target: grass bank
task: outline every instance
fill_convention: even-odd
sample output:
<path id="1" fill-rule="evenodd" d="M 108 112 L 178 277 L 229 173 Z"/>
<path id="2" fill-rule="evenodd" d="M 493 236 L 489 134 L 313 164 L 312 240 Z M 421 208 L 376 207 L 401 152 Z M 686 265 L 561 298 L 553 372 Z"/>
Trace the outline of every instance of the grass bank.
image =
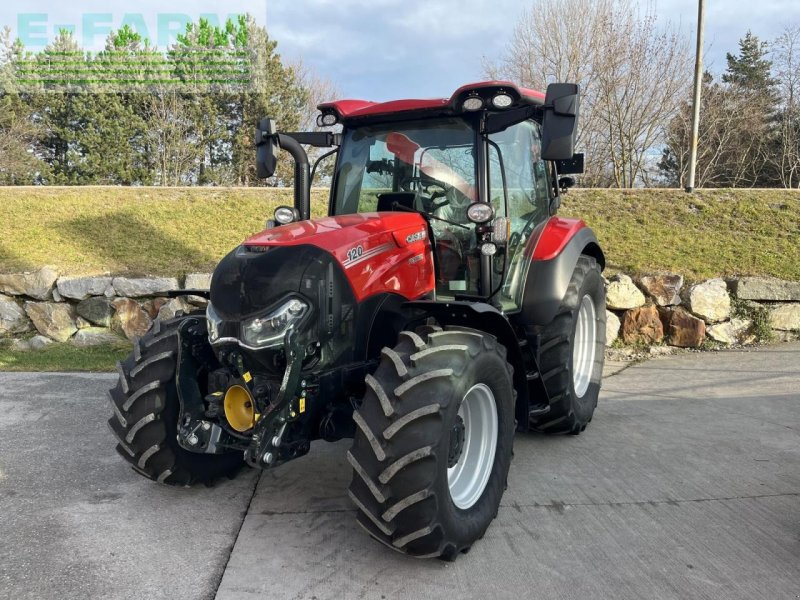
<path id="1" fill-rule="evenodd" d="M 49 372 L 110 372 L 115 370 L 116 362 L 123 359 L 131 352 L 130 344 L 108 345 L 79 348 L 67 343 L 63 344 L 55 343 L 40 350 L 22 351 L 16 351 L 6 346 L 0 346 L 0 371 Z"/>
<path id="2" fill-rule="evenodd" d="M 94 187 L 50 188 L 0 188 L 0 273 L 51 265 L 69 275 L 108 273 L 171 275 L 211 270 L 221 257 L 248 235 L 259 230 L 277 205 L 292 203 L 291 190 L 240 188 L 140 188 Z M 561 214 L 581 217 L 597 232 L 612 269 L 632 273 L 676 271 L 692 279 L 745 274 L 800 280 L 800 192 L 780 190 L 704 190 L 690 196 L 678 190 L 586 190 L 572 190 L 564 198 Z M 316 190 L 311 201 L 314 215 L 325 214 L 328 192 Z"/>

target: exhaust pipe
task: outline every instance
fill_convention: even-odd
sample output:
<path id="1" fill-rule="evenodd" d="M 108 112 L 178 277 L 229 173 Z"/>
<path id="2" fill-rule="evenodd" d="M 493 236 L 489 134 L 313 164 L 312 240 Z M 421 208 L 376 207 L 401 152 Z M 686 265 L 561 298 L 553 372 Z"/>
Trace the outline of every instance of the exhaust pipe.
<path id="1" fill-rule="evenodd" d="M 310 219 L 310 171 L 307 153 L 299 142 L 289 135 L 278 134 L 278 145 L 292 156 L 295 164 L 294 169 L 294 206 L 298 211 L 302 220 Z"/>

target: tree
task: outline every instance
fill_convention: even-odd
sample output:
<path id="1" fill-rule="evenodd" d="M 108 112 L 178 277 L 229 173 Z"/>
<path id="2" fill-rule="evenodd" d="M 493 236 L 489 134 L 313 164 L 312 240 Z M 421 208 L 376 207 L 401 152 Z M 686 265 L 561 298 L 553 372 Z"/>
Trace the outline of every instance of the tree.
<path id="1" fill-rule="evenodd" d="M 800 187 L 800 26 L 795 25 L 786 28 L 773 44 L 773 53 L 779 101 L 778 129 L 777 142 L 771 155 L 774 168 L 781 186 L 789 188 Z"/>
<path id="2" fill-rule="evenodd" d="M 738 187 L 750 185 L 760 168 L 759 161 L 752 159 L 763 153 L 763 136 L 755 135 L 750 125 L 759 122 L 759 108 L 748 100 L 747 96 L 727 85 L 716 82 L 711 74 L 706 72 L 703 80 L 696 174 L 696 187 Z M 685 188 L 688 171 L 692 110 L 691 102 L 685 101 L 679 112 L 669 124 L 659 168 L 667 184 L 676 187 Z"/>
<path id="3" fill-rule="evenodd" d="M 581 182 L 586 185 L 610 185 L 628 187 L 649 183 L 656 168 L 649 156 L 663 142 L 666 123 L 677 113 L 688 84 L 686 73 L 691 72 L 688 45 L 681 34 L 669 26 L 660 26 L 650 7 L 641 12 L 631 0 L 537 0 L 523 15 L 513 32 L 511 41 L 499 61 L 485 64 L 486 74 L 493 77 L 507 77 L 529 87 L 544 89 L 548 83 L 559 81 L 577 82 L 581 85 L 582 101 L 578 148 L 586 153 L 587 171 Z"/>
<path id="4" fill-rule="evenodd" d="M 727 69 L 722 78 L 723 82 L 736 86 L 742 89 L 765 92 L 770 91 L 776 82 L 771 75 L 772 62 L 766 58 L 769 52 L 767 43 L 761 40 L 749 30 L 745 36 L 739 40 L 739 55 L 726 54 Z"/>
<path id="5" fill-rule="evenodd" d="M 204 19 L 190 25 L 166 53 L 155 48 L 128 26 L 109 34 L 104 50 L 94 55 L 82 52 L 71 33 L 63 30 L 42 52 L 26 52 L 19 43 L 12 43 L 9 30 L 0 31 L 0 183 L 93 184 L 231 185 L 255 183 L 253 132 L 258 121 L 265 116 L 275 117 L 282 130 L 295 130 L 309 118 L 311 97 L 318 97 L 326 83 L 308 71 L 283 62 L 266 30 L 247 16 L 216 26 Z M 279 163 L 278 182 L 288 182 L 292 175 L 292 159 L 284 152 Z"/>
<path id="6" fill-rule="evenodd" d="M 748 31 L 739 43 L 739 54 L 727 54 L 727 68 L 719 82 L 715 82 L 710 74 L 705 75 L 701 112 L 698 152 L 697 187 L 770 187 L 779 184 L 780 165 L 776 163 L 777 146 L 781 146 L 783 137 L 779 133 L 779 118 L 778 96 L 775 92 L 776 81 L 771 74 L 772 63 L 767 58 L 768 46 Z M 671 120 L 660 167 L 667 180 L 682 187 L 687 174 L 688 152 L 691 132 L 690 125 L 691 106 L 688 101 L 683 104 L 681 112 Z"/>
<path id="7" fill-rule="evenodd" d="M 29 108 L 20 96 L 14 84 L 14 65 L 19 53 L 19 47 L 12 42 L 9 28 L 0 30 L 0 184 L 32 184 L 44 166 L 33 153 L 32 146 L 37 134 L 37 128 L 32 122 Z"/>

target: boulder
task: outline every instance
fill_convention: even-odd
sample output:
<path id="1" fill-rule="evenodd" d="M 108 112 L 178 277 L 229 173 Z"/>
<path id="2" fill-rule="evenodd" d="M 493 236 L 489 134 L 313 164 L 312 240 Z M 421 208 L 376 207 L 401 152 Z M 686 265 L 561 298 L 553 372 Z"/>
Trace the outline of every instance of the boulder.
<path id="1" fill-rule="evenodd" d="M 700 317 L 707 323 L 721 322 L 729 318 L 731 311 L 731 302 L 725 282 L 721 279 L 712 279 L 694 285 L 689 288 L 685 298 L 689 310 L 694 314 Z"/>
<path id="2" fill-rule="evenodd" d="M 37 335 L 29 340 L 29 344 L 32 350 L 40 350 L 49 345 L 54 344 L 53 340 L 45 336 Z"/>
<path id="3" fill-rule="evenodd" d="M 620 319 L 613 312 L 606 310 L 606 346 L 611 346 L 616 339 L 618 338 L 621 326 Z"/>
<path id="4" fill-rule="evenodd" d="M 189 303 L 193 305 L 196 308 L 200 308 L 205 309 L 209 303 L 208 299 L 201 296 L 194 295 L 190 295 L 185 297 Z"/>
<path id="5" fill-rule="evenodd" d="M 658 343 L 662 341 L 664 337 L 664 330 L 656 307 L 652 305 L 636 308 L 626 311 L 623 317 L 622 324 L 622 333 L 623 341 L 627 344 L 648 344 Z"/>
<path id="6" fill-rule="evenodd" d="M 176 278 L 135 278 L 115 277 L 113 280 L 113 287 L 117 295 L 130 298 L 164 295 L 168 292 L 179 290 L 180 286 Z"/>
<path id="7" fill-rule="evenodd" d="M 672 309 L 662 309 L 660 313 L 668 345 L 687 348 L 696 348 L 701 346 L 705 340 L 706 336 L 706 329 L 704 321 L 692 315 L 680 307 Z"/>
<path id="8" fill-rule="evenodd" d="M 85 347 L 109 344 L 119 344 L 123 339 L 108 328 L 93 327 L 80 330 L 73 336 L 71 343 L 79 347 Z"/>
<path id="9" fill-rule="evenodd" d="M 800 330 L 800 304 L 783 304 L 771 308 L 769 312 L 770 325 L 774 329 L 784 331 L 791 331 Z"/>
<path id="10" fill-rule="evenodd" d="M 25 312 L 12 298 L 6 296 L 0 295 L 0 336 L 24 333 L 31 330 L 32 325 Z"/>
<path id="11" fill-rule="evenodd" d="M 52 298 L 52 292 L 56 281 L 58 277 L 57 271 L 50 267 L 44 267 L 38 271 L 30 273 L 0 275 L 0 293 L 12 295 L 23 295 L 38 300 L 47 300 Z"/>
<path id="12" fill-rule="evenodd" d="M 655 275 L 642 277 L 639 282 L 641 286 L 648 295 L 652 297 L 658 306 L 667 306 L 678 305 L 681 303 L 680 292 L 683 286 L 684 280 L 683 276 L 674 274 L 668 274 L 664 275 Z"/>
<path id="13" fill-rule="evenodd" d="M 631 278 L 623 274 L 618 274 L 610 279 L 606 292 L 606 303 L 608 308 L 620 310 L 624 310 L 636 308 L 643 306 L 646 300 L 642 292 L 636 287 Z"/>
<path id="14" fill-rule="evenodd" d="M 10 348 L 11 350 L 17 352 L 27 352 L 32 350 L 32 347 L 30 341 L 26 339 L 14 339 L 11 341 Z"/>
<path id="15" fill-rule="evenodd" d="M 39 333 L 59 342 L 65 342 L 77 331 L 74 310 L 71 306 L 65 303 L 45 302 L 26 302 L 24 306 L 26 312 Z"/>
<path id="16" fill-rule="evenodd" d="M 158 298 L 149 299 L 142 303 L 142 308 L 147 312 L 151 319 L 156 319 L 160 310 L 170 299 L 162 297 L 156 297 Z"/>
<path id="17" fill-rule="evenodd" d="M 76 300 L 83 300 L 92 296 L 102 296 L 111 285 L 112 281 L 112 277 L 90 277 L 68 278 L 63 277 L 58 279 L 57 284 L 57 290 L 60 296 Z"/>
<path id="18" fill-rule="evenodd" d="M 208 273 L 192 273 L 186 275 L 184 289 L 189 290 L 209 290 L 212 274 Z"/>
<path id="19" fill-rule="evenodd" d="M 104 327 L 110 327 L 115 310 L 111 300 L 103 296 L 86 298 L 78 303 L 76 309 L 78 315 L 89 322 L 97 326 Z"/>
<path id="20" fill-rule="evenodd" d="M 185 314 L 197 309 L 193 305 L 189 303 L 186 297 L 179 297 L 177 298 L 171 299 L 160 308 L 157 318 L 159 320 L 166 320 L 171 319 L 176 316 L 180 312 Z"/>
<path id="21" fill-rule="evenodd" d="M 738 298 L 748 300 L 773 301 L 789 301 L 800 302 L 800 282 L 789 281 L 785 281 L 773 278 L 755 277 L 745 277 L 736 279 L 731 282 L 731 289 Z"/>
<path id="22" fill-rule="evenodd" d="M 752 326 L 752 321 L 748 319 L 734 318 L 728 321 L 707 327 L 707 333 L 710 338 L 720 343 L 730 345 L 744 343 L 749 343 L 755 339 L 750 333 Z"/>
<path id="23" fill-rule="evenodd" d="M 120 298 L 113 301 L 115 312 L 112 322 L 113 329 L 122 332 L 130 341 L 136 337 L 142 337 L 148 330 L 152 324 L 152 320 L 145 310 L 135 301 L 127 298 Z"/>

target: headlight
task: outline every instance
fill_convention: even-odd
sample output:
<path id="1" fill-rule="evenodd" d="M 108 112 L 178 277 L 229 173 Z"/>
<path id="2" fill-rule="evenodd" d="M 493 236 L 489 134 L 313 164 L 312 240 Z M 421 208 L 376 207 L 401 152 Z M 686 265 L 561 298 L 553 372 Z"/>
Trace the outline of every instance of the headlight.
<path id="1" fill-rule="evenodd" d="M 209 303 L 206 310 L 207 326 L 209 341 L 210 343 L 214 343 L 220 336 L 220 329 L 222 324 L 222 320 L 216 312 L 211 303 Z"/>
<path id="2" fill-rule="evenodd" d="M 482 224 L 491 220 L 494 215 L 493 207 L 489 204 L 484 202 L 474 202 L 467 208 L 467 216 L 470 221 L 477 224 Z"/>
<path id="3" fill-rule="evenodd" d="M 307 314 L 309 307 L 307 303 L 301 299 L 296 297 L 288 300 L 269 315 L 256 317 L 241 322 L 241 340 L 245 345 L 256 348 L 263 348 L 281 344 L 287 331 L 294 327 Z"/>

